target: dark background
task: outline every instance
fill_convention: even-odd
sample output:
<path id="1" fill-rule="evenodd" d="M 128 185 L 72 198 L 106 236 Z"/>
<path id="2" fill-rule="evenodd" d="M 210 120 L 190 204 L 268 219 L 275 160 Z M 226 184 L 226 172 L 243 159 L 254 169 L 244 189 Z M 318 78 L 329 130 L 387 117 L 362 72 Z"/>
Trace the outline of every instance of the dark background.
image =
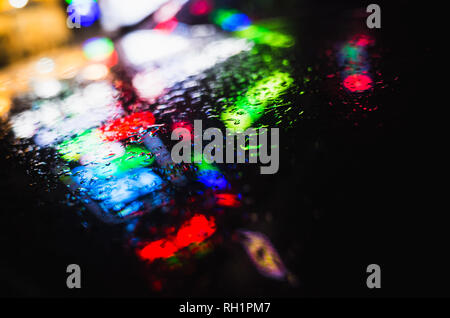
<path id="1" fill-rule="evenodd" d="M 335 98 L 322 81 L 317 84 L 321 93 L 311 97 L 310 104 L 316 106 L 318 116 L 306 119 L 281 136 L 282 145 L 280 170 L 278 174 L 253 181 L 256 206 L 275 214 L 272 226 L 267 232 L 291 271 L 296 274 L 299 284 L 295 287 L 265 279 L 257 274 L 242 250 L 226 248 L 216 250 L 213 256 L 201 261 L 197 272 L 189 277 L 181 277 L 179 286 L 168 291 L 162 296 L 329 296 L 333 297 L 428 296 L 449 296 L 445 238 L 444 207 L 438 206 L 439 192 L 435 191 L 433 177 L 440 174 L 437 157 L 432 155 L 436 139 L 431 132 L 437 125 L 430 125 L 428 118 L 437 107 L 435 71 L 439 69 L 439 62 L 434 55 L 435 38 L 438 32 L 435 22 L 436 7 L 429 4 L 418 5 L 408 1 L 378 2 L 382 9 L 382 28 L 373 32 L 385 50 L 382 68 L 388 74 L 398 74 L 399 80 L 394 89 L 380 95 L 382 111 L 361 120 L 343 120 L 341 116 L 325 105 L 328 100 Z M 115 229 L 95 224 L 85 229 L 75 209 L 57 202 L 66 195 L 61 186 L 49 191 L 39 185 L 46 181 L 26 174 L 27 168 L 12 156 L 6 142 L 0 143 L 0 196 L 1 200 L 0 263 L 0 296 L 155 296 L 162 295 L 150 291 L 140 265 L 130 251 L 124 249 Z M 350 14 L 356 8 L 365 7 L 371 2 L 349 1 L 338 4 L 334 1 L 284 1 L 271 10 L 262 8 L 263 13 L 289 16 L 296 26 L 300 45 L 297 54 L 310 65 L 319 65 L 319 72 L 327 71 L 320 54 L 328 44 L 342 39 L 352 24 L 363 23 Z M 67 264 L 81 264 L 82 275 L 82 290 L 68 290 L 65 285 Z M 382 271 L 382 289 L 369 291 L 366 286 L 366 266 L 373 263 L 380 264 Z"/>

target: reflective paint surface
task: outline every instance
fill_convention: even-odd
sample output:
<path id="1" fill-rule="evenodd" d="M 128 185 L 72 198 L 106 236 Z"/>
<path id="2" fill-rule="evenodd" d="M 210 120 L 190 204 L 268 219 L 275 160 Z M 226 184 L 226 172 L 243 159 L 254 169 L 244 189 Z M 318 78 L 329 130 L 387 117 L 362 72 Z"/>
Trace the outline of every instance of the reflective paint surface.
<path id="1" fill-rule="evenodd" d="M 324 227 L 321 222 L 334 222 L 350 206 L 358 210 L 367 199 L 372 203 L 383 189 L 371 184 L 380 171 L 373 153 L 362 146 L 366 140 L 377 140 L 391 115 L 401 117 L 389 99 L 397 93 L 398 70 L 382 64 L 393 54 L 377 33 L 351 27 L 339 29 L 340 19 L 331 33 L 307 28 L 302 20 L 278 17 L 269 13 L 259 16 L 244 6 L 238 9 L 222 8 L 218 1 L 156 1 L 151 4 L 117 1 L 98 2 L 104 29 L 117 32 L 93 32 L 78 42 L 72 53 L 80 54 L 80 61 L 61 73 L 62 60 L 50 55 L 34 58 L 31 68 L 22 67 L 23 77 L 0 74 L 0 97 L 0 118 L 6 118 L 1 133 L 7 160 L 17 161 L 33 178 L 27 191 L 31 197 L 35 188 L 39 207 L 17 216 L 26 227 L 55 218 L 63 221 L 50 222 L 50 240 L 59 241 L 53 231 L 70 227 L 58 247 L 59 251 L 67 241 L 77 252 L 66 257 L 95 260 L 97 273 L 128 273 L 118 278 L 124 286 L 143 284 L 141 295 L 162 295 L 197 294 L 300 295 L 322 288 L 320 275 L 308 276 L 308 269 L 325 267 L 324 263 L 314 263 L 323 249 L 333 251 L 341 243 L 334 227 Z M 280 128 L 280 172 L 271 176 L 259 175 L 259 165 L 245 164 L 208 162 L 175 164 L 169 156 L 175 141 L 170 138 L 173 128 L 184 127 L 194 144 L 194 120 L 202 120 L 203 130 L 214 127 L 240 133 L 249 128 Z M 246 144 L 235 151 L 239 157 L 251 149 L 261 152 L 260 145 L 253 147 L 246 138 Z M 94 9 L 88 9 L 85 15 L 98 17 Z M 352 154 L 361 149 L 365 151 L 360 157 Z M 156 13 L 138 26 L 149 13 Z M 319 19 L 307 22 L 316 27 Z M 375 172 L 362 172 L 367 166 Z M 46 208 L 54 214 L 41 214 Z"/>

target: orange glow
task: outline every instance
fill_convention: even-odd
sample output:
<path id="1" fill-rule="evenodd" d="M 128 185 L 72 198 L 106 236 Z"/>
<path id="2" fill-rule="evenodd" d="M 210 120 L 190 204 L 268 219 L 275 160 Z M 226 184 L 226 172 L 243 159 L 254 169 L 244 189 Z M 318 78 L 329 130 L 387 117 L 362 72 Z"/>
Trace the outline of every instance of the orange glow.
<path id="1" fill-rule="evenodd" d="M 8 112 L 10 108 L 11 104 L 10 98 L 8 96 L 0 94 L 0 118 L 6 115 Z"/>

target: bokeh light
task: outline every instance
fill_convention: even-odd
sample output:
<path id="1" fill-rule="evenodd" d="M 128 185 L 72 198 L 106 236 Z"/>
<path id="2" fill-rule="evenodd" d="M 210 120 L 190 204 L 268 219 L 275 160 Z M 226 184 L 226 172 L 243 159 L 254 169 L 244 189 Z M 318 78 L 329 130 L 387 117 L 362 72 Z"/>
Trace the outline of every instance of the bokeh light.
<path id="1" fill-rule="evenodd" d="M 365 91 L 371 88 L 372 86 L 372 80 L 368 75 L 360 74 L 352 74 L 345 78 L 343 82 L 344 87 L 348 89 L 349 91 L 354 92 L 360 92 Z"/>
<path id="2" fill-rule="evenodd" d="M 72 22 L 75 23 L 79 22 L 82 27 L 88 27 L 94 24 L 94 23 L 100 16 L 100 9 L 97 1 L 93 0 L 66 0 L 70 5 L 74 11 L 71 17 L 76 16 L 80 18 L 78 22 L 75 17 Z"/>
<path id="3" fill-rule="evenodd" d="M 10 5 L 15 8 L 21 8 L 25 7 L 28 3 L 28 0 L 9 0 Z"/>

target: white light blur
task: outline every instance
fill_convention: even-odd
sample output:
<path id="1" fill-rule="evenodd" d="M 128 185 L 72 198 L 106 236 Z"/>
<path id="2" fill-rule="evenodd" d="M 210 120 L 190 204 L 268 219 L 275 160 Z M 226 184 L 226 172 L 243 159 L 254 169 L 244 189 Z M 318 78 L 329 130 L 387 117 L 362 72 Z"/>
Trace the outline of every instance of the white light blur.
<path id="1" fill-rule="evenodd" d="M 37 145 L 42 146 L 47 146 L 52 144 L 56 142 L 57 141 L 59 136 L 57 131 L 45 129 L 35 136 L 34 140 Z"/>
<path id="2" fill-rule="evenodd" d="M 35 81 L 32 85 L 34 89 L 34 92 L 38 97 L 43 98 L 50 98 L 55 96 L 59 94 L 62 88 L 61 84 L 58 80 L 54 79 L 42 79 Z"/>
<path id="3" fill-rule="evenodd" d="M 231 57 L 240 53 L 252 49 L 253 44 L 244 39 L 229 38 L 221 40 L 214 41 L 208 44 L 198 53 L 190 54 L 185 57 L 184 63 L 180 63 L 181 71 L 186 77 L 200 73 L 207 69 L 212 67 L 217 64 L 226 60 Z"/>
<path id="4" fill-rule="evenodd" d="M 127 35 L 121 40 L 120 45 L 124 54 L 126 59 L 135 66 L 138 66 L 156 61 L 165 58 L 167 59 L 176 54 L 186 49 L 189 44 L 188 40 L 180 36 L 168 34 L 155 30 L 138 30 Z"/>
<path id="5" fill-rule="evenodd" d="M 109 83 L 105 82 L 95 82 L 86 86 L 83 91 L 83 95 L 85 99 L 85 101 L 90 107 L 95 108 L 102 108 L 111 104 L 115 102 L 116 95 L 116 91 Z"/>
<path id="6" fill-rule="evenodd" d="M 99 0 L 99 5 L 102 13 L 101 18 L 101 26 L 107 31 L 114 31 L 123 26 L 127 26 L 135 24 L 141 21 L 159 8 L 165 3 L 169 1 L 167 0 Z"/>
<path id="7" fill-rule="evenodd" d="M 122 156 L 125 154 L 125 150 L 121 143 L 115 142 L 105 142 L 100 139 L 98 145 L 93 152 L 85 154 L 80 158 L 80 162 L 82 165 L 86 165 L 94 163 L 104 163 Z"/>
<path id="8" fill-rule="evenodd" d="M 201 37 L 212 36 L 216 34 L 216 27 L 215 29 L 214 25 L 208 24 L 201 24 L 199 25 L 194 25 L 190 27 L 190 31 L 192 36 L 195 37 Z"/>
<path id="9" fill-rule="evenodd" d="M 164 5 L 154 13 L 153 20 L 157 23 L 159 23 L 167 21 L 175 16 L 186 2 L 188 1 L 186 0 L 172 0 Z"/>
<path id="10" fill-rule="evenodd" d="M 38 119 L 39 117 L 40 125 L 47 127 L 51 127 L 57 124 L 57 122 L 63 119 L 63 115 L 59 108 L 59 105 L 56 103 L 46 101 L 48 102 L 43 102 L 40 106 L 35 112 L 35 115 Z"/>
<path id="11" fill-rule="evenodd" d="M 73 0 L 71 4 L 75 9 L 77 13 L 83 16 L 86 16 L 90 14 L 92 9 L 93 1 L 94 0 Z"/>
<path id="12" fill-rule="evenodd" d="M 190 40 L 188 49 L 183 51 L 174 58 L 157 61 L 153 61 L 160 67 L 151 71 L 147 70 L 137 73 L 133 79 L 133 85 L 139 93 L 140 97 L 151 101 L 162 94 L 166 88 L 170 87 L 177 82 L 184 81 L 187 77 L 199 74 L 204 71 L 225 60 L 244 51 L 252 49 L 253 43 L 244 39 L 226 38 L 225 39 L 207 40 Z"/>
<path id="13" fill-rule="evenodd" d="M 132 81 L 133 85 L 136 89 L 140 97 L 149 101 L 153 101 L 163 93 L 166 87 L 166 82 L 164 77 L 157 71 L 149 71 L 147 72 L 139 73 L 134 77 Z"/>
<path id="14" fill-rule="evenodd" d="M 39 127 L 38 119 L 36 117 L 33 111 L 25 111 L 21 113 L 12 117 L 11 122 L 12 129 L 16 137 L 21 138 L 31 138 Z"/>
<path id="15" fill-rule="evenodd" d="M 20 138 L 31 138 L 34 136 L 35 143 L 40 146 L 48 146 L 75 134 L 83 132 L 87 129 L 101 125 L 105 121 L 112 119 L 123 114 L 123 109 L 116 102 L 116 91 L 111 85 L 106 82 L 94 82 L 63 100 L 49 101 L 44 101 L 35 109 L 23 112 L 11 118 L 12 129 L 15 135 Z"/>
<path id="16" fill-rule="evenodd" d="M 10 5 L 15 8 L 22 8 L 26 6 L 28 2 L 28 0 L 9 0 Z"/>
<path id="17" fill-rule="evenodd" d="M 93 80 L 91 81 L 99 80 L 105 78 L 108 74 L 109 71 L 107 66 L 99 63 L 100 64 L 92 64 L 86 67 L 81 71 L 81 75 L 82 79 L 87 80 Z"/>
<path id="18" fill-rule="evenodd" d="M 55 64 L 53 60 L 49 58 L 43 57 L 45 58 L 41 58 L 36 64 L 36 69 L 38 73 L 43 74 L 51 73 L 54 70 Z"/>

